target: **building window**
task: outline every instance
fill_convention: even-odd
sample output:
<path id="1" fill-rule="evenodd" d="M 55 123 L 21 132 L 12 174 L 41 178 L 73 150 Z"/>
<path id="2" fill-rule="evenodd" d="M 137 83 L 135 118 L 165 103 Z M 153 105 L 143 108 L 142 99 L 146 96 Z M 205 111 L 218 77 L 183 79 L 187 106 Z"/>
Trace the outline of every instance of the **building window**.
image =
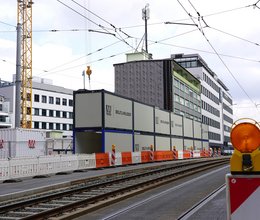
<path id="1" fill-rule="evenodd" d="M 60 130 L 60 123 L 56 123 L 56 130 Z"/>
<path id="2" fill-rule="evenodd" d="M 42 122 L 42 129 L 46 129 L 46 122 Z"/>
<path id="3" fill-rule="evenodd" d="M 56 97 L 56 105 L 60 105 L 60 98 Z"/>
<path id="4" fill-rule="evenodd" d="M 62 113 L 62 117 L 65 118 L 67 118 L 67 112 L 63 111 Z"/>
<path id="5" fill-rule="evenodd" d="M 39 102 L 39 98 L 40 99 L 38 94 L 35 94 L 34 97 L 34 102 Z"/>
<path id="6" fill-rule="evenodd" d="M 56 111 L 56 117 L 60 117 L 60 111 Z"/>
<path id="7" fill-rule="evenodd" d="M 38 129 L 39 127 L 39 122 L 36 122 L 35 120 L 34 124 L 34 128 Z"/>
<path id="8" fill-rule="evenodd" d="M 71 112 L 69 112 L 69 118 L 73 118 L 73 113 Z"/>
<path id="9" fill-rule="evenodd" d="M 73 106 L 73 100 L 71 99 L 69 99 L 69 106 Z"/>
<path id="10" fill-rule="evenodd" d="M 53 123 L 49 123 L 49 129 L 53 129 Z"/>
<path id="11" fill-rule="evenodd" d="M 53 110 L 49 110 L 49 115 L 50 117 L 54 117 L 54 111 Z"/>
<path id="12" fill-rule="evenodd" d="M 62 100 L 62 104 L 63 106 L 67 106 L 67 99 L 63 98 Z"/>
<path id="13" fill-rule="evenodd" d="M 34 110 L 34 115 L 39 115 L 39 110 L 40 109 L 36 108 Z"/>
<path id="14" fill-rule="evenodd" d="M 42 95 L 42 103 L 47 103 L 47 97 L 44 95 Z"/>
<path id="15" fill-rule="evenodd" d="M 63 124 L 63 130 L 67 130 L 67 124 Z"/>
<path id="16" fill-rule="evenodd" d="M 54 97 L 51 97 L 50 95 L 49 100 L 49 104 L 54 104 Z"/>
<path id="17" fill-rule="evenodd" d="M 72 130 L 72 124 L 69 124 L 69 130 Z"/>
<path id="18" fill-rule="evenodd" d="M 46 109 L 42 109 L 42 116 L 47 116 L 47 112 Z"/>

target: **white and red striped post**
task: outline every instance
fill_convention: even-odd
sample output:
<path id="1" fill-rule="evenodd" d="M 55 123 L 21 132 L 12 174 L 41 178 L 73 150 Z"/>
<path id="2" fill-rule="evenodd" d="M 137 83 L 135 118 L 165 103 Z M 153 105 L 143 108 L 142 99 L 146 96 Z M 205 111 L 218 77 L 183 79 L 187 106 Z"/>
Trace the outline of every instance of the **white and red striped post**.
<path id="1" fill-rule="evenodd" d="M 218 152 L 218 156 L 221 156 L 221 149 L 219 147 Z"/>
<path id="2" fill-rule="evenodd" d="M 192 159 L 194 157 L 193 152 L 193 147 L 191 145 L 191 148 L 190 155 Z"/>
<path id="3" fill-rule="evenodd" d="M 150 145 L 150 161 L 153 161 L 154 159 L 153 145 Z"/>
<path id="4" fill-rule="evenodd" d="M 177 147 L 173 146 L 173 157 L 174 161 L 176 159 L 178 159 L 176 148 Z"/>
<path id="5" fill-rule="evenodd" d="M 112 145 L 112 149 L 111 160 L 111 166 L 115 166 L 115 162 L 116 158 L 115 153 L 115 145 Z"/>

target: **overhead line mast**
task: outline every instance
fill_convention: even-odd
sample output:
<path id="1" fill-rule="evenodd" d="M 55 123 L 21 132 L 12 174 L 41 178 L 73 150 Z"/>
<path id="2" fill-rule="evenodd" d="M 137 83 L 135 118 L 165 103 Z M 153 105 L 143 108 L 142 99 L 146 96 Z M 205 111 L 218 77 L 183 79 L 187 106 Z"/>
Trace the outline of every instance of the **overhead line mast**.
<path id="1" fill-rule="evenodd" d="M 33 4 L 32 0 L 17 0 L 18 19 L 17 23 L 21 25 L 21 82 L 21 119 L 20 123 L 21 127 L 26 128 L 32 128 L 32 4 Z M 17 105 L 16 108 L 20 108 Z"/>

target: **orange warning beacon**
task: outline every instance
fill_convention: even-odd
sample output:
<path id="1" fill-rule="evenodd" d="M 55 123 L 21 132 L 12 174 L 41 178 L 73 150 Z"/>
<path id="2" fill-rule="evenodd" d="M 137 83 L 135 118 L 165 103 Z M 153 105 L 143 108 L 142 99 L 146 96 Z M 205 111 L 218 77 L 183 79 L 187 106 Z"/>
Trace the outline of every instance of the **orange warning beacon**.
<path id="1" fill-rule="evenodd" d="M 260 149 L 259 151 L 260 143 L 260 126 L 257 122 L 252 119 L 240 119 L 235 122 L 232 126 L 231 131 L 231 142 L 234 148 L 235 149 L 230 161 L 231 173 L 234 174 L 238 173 L 239 174 L 243 173 L 250 174 L 260 173 Z"/>

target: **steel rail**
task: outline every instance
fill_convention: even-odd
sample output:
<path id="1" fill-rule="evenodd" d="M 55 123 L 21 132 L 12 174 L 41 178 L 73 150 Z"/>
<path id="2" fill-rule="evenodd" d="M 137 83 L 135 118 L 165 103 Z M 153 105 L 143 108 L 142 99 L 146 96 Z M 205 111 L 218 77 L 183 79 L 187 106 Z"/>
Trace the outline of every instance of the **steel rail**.
<path id="1" fill-rule="evenodd" d="M 170 178 L 177 177 L 175 176 L 190 175 L 187 173 L 195 172 L 202 169 L 209 169 L 210 167 L 217 166 L 220 164 L 227 163 L 229 159 L 224 160 L 197 161 L 190 163 L 180 164 L 176 164 L 172 167 L 168 166 L 151 170 L 141 172 L 137 174 L 132 172 L 131 175 L 126 175 L 120 172 L 115 179 L 106 180 L 100 183 L 94 183 L 91 185 L 79 187 L 47 195 L 16 203 L 0 206 L 0 219 L 7 219 L 13 217 L 13 219 L 43 219 L 49 216 L 53 216 L 61 213 L 68 212 L 79 207 L 95 203 L 113 196 L 125 193 L 135 189 L 154 184 L 155 182 L 170 181 Z M 49 206 L 48 208 L 43 208 L 43 203 L 45 207 Z M 85 193 L 86 197 L 83 197 Z M 55 205 L 51 205 L 52 202 Z"/>
<path id="2" fill-rule="evenodd" d="M 222 184 L 222 185 L 212 192 L 205 197 L 189 209 L 185 212 L 180 215 L 177 219 L 178 220 L 187 220 L 202 207 L 210 201 L 221 192 L 226 188 L 226 184 Z"/>

